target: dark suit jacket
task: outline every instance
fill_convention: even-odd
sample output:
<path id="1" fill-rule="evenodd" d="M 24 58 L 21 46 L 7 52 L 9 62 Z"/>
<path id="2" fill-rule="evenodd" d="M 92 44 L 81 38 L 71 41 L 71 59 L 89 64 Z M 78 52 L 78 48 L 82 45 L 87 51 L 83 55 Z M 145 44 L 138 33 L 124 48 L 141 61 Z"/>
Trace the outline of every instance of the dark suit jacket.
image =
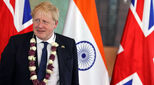
<path id="1" fill-rule="evenodd" d="M 30 79 L 30 72 L 28 68 L 29 67 L 28 62 L 29 64 L 28 57 L 28 53 L 30 46 L 30 39 L 31 39 L 33 35 L 33 31 L 28 33 L 11 37 L 8 44 L 4 50 L 1 56 L 0 69 L 0 85 L 32 85 L 32 81 Z M 56 41 L 59 45 L 58 49 L 57 47 L 57 52 L 59 67 L 60 85 L 79 85 L 78 76 L 78 69 L 77 54 L 76 45 L 74 40 L 70 38 L 57 34 L 56 35 Z M 65 48 L 60 47 L 64 44 Z"/>

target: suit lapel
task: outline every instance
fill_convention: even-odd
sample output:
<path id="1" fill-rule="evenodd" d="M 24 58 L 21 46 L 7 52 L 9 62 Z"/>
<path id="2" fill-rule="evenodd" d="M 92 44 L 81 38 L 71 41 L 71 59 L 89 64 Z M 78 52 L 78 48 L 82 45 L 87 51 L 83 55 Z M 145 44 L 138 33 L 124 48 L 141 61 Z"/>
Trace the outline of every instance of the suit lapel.
<path id="1" fill-rule="evenodd" d="M 64 82 L 63 76 L 65 75 L 63 75 L 65 71 L 64 72 L 65 65 L 64 67 L 65 63 L 65 62 L 63 58 L 63 55 L 65 55 L 63 52 L 63 48 L 61 48 L 62 42 L 61 43 L 59 35 L 56 34 L 56 41 L 59 45 L 57 49 L 57 54 L 59 67 L 59 75 L 60 81 L 60 85 L 63 85 L 63 80 Z"/>

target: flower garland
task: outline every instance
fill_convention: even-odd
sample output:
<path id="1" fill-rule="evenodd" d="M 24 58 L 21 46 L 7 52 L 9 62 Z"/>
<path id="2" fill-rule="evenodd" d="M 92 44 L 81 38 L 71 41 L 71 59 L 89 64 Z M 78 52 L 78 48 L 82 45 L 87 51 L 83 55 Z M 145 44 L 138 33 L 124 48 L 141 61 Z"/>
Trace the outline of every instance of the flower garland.
<path id="1" fill-rule="evenodd" d="M 30 80 L 32 80 L 33 84 L 34 85 L 46 85 L 47 81 L 49 80 L 50 76 L 53 72 L 53 67 L 54 69 L 53 64 L 54 61 L 55 59 L 56 54 L 57 56 L 56 51 L 57 47 L 59 46 L 58 43 L 54 42 L 50 44 L 53 45 L 51 47 L 51 51 L 47 66 L 45 78 L 41 81 L 40 82 L 37 78 L 36 69 L 35 63 L 36 59 L 35 52 L 36 54 L 36 41 L 34 37 L 32 39 L 31 37 L 30 43 L 30 47 L 28 59 L 29 60 L 29 64 L 30 76 Z"/>

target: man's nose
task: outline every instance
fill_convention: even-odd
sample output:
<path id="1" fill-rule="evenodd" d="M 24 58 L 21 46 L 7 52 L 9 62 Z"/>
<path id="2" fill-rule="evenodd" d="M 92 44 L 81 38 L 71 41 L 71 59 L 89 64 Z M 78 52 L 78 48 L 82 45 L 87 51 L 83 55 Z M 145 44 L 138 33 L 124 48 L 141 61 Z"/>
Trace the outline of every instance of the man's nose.
<path id="1" fill-rule="evenodd" d="M 42 27 L 43 26 L 43 22 L 41 20 L 38 24 L 39 27 Z"/>

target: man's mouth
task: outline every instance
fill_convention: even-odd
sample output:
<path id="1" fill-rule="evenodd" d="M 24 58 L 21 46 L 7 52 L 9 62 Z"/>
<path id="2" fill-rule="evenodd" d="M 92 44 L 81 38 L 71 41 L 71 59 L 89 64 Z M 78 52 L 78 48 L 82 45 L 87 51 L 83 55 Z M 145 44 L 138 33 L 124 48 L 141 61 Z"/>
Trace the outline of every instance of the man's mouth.
<path id="1" fill-rule="evenodd" d="M 36 31 L 40 33 L 45 32 L 45 30 L 38 30 Z"/>

